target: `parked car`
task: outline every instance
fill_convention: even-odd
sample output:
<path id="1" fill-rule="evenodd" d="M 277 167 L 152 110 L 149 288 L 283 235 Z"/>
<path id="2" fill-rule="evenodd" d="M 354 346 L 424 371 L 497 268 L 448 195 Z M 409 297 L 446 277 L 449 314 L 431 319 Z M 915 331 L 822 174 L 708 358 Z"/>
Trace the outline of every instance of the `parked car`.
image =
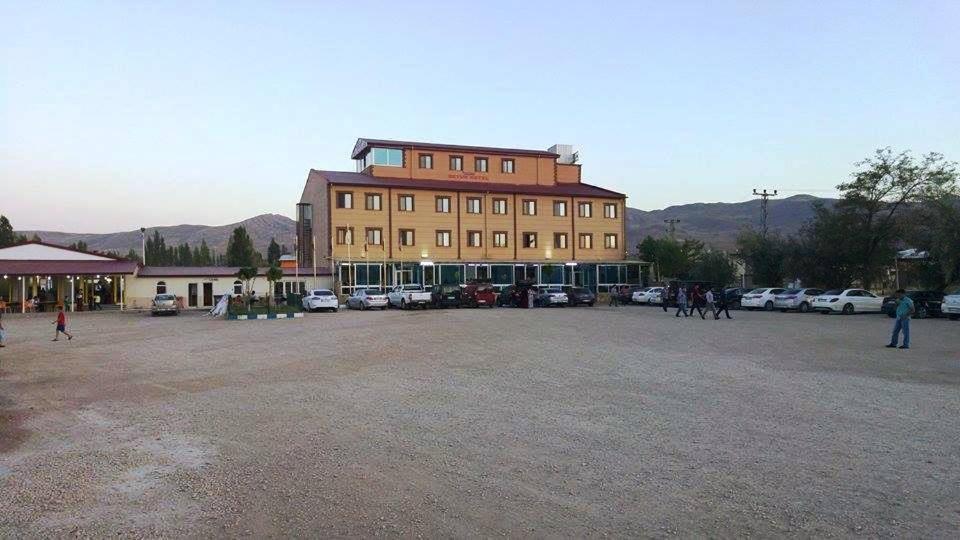
<path id="1" fill-rule="evenodd" d="M 347 299 L 347 307 L 351 309 L 357 309 L 362 310 L 378 308 L 384 311 L 388 306 L 388 299 L 386 294 L 381 289 L 357 289 L 352 296 Z"/>
<path id="2" fill-rule="evenodd" d="M 651 304 L 653 299 L 659 297 L 664 288 L 662 287 L 645 287 L 633 293 L 631 300 L 633 303 L 640 304 Z"/>
<path id="3" fill-rule="evenodd" d="M 304 310 L 311 312 L 327 310 L 335 312 L 339 311 L 339 299 L 335 293 L 328 289 L 316 289 L 308 292 L 308 294 L 302 298 L 302 306 Z"/>
<path id="4" fill-rule="evenodd" d="M 468 282 L 463 289 L 461 299 L 464 307 L 475 307 L 486 306 L 492 308 L 496 306 L 497 300 L 497 294 L 493 286 L 489 281 L 478 280 L 474 280 Z"/>
<path id="5" fill-rule="evenodd" d="M 565 307 L 569 302 L 568 296 L 560 286 L 544 286 L 539 288 L 535 301 L 535 305 L 539 307 Z"/>
<path id="6" fill-rule="evenodd" d="M 640 285 L 635 285 L 622 284 L 611 286 L 609 290 L 611 293 L 615 290 L 618 294 L 620 303 L 625 304 L 632 303 L 633 295 L 637 292 L 648 288 Z"/>
<path id="7" fill-rule="evenodd" d="M 742 298 L 744 294 L 749 293 L 752 289 L 736 287 L 732 288 L 727 288 L 722 291 L 725 299 L 727 303 L 728 309 L 741 309 L 742 305 Z"/>
<path id="8" fill-rule="evenodd" d="M 943 294 L 932 291 L 907 291 L 906 296 L 910 298 L 914 303 L 915 312 L 913 318 L 922 319 L 929 317 L 941 317 Z M 898 301 L 894 296 L 884 298 L 881 310 L 891 318 L 895 318 Z"/>
<path id="9" fill-rule="evenodd" d="M 446 307 L 460 308 L 462 304 L 462 292 L 459 285 L 435 285 L 431 291 L 433 308 L 448 308 Z"/>
<path id="10" fill-rule="evenodd" d="M 179 304 L 175 295 L 173 294 L 157 294 L 152 301 L 151 306 L 151 315 L 154 316 L 162 314 L 166 314 L 179 315 Z"/>
<path id="11" fill-rule="evenodd" d="M 788 289 L 774 297 L 774 307 L 784 312 L 795 309 L 802 313 L 810 312 L 812 299 L 824 293 L 823 289 L 809 288 L 798 288 L 794 289 Z"/>
<path id="12" fill-rule="evenodd" d="M 431 292 L 426 290 L 419 284 L 396 285 L 388 294 L 388 302 L 390 306 L 406 309 L 417 307 L 428 307 L 432 302 L 432 297 Z"/>
<path id="13" fill-rule="evenodd" d="M 742 296 L 741 301 L 741 307 L 748 310 L 759 309 L 763 309 L 767 311 L 772 311 L 775 307 L 775 296 L 782 293 L 787 289 L 779 288 L 755 288 Z"/>
<path id="14" fill-rule="evenodd" d="M 528 297 L 528 291 L 536 286 L 532 280 L 523 280 L 514 285 L 506 287 L 498 296 L 497 301 L 497 305 L 507 307 L 527 307 Z"/>
<path id="15" fill-rule="evenodd" d="M 950 320 L 955 320 L 960 319 L 960 286 L 955 286 L 946 288 L 942 301 L 941 308 L 942 313 L 950 318 Z"/>
<path id="16" fill-rule="evenodd" d="M 567 295 L 570 306 L 585 305 L 592 307 L 596 301 L 596 295 L 591 290 L 584 287 L 566 286 L 563 288 Z"/>
<path id="17" fill-rule="evenodd" d="M 847 315 L 855 313 L 880 313 L 884 299 L 862 289 L 833 289 L 825 292 L 821 295 L 815 297 L 812 303 L 812 308 L 816 311 L 826 314 L 837 312 Z"/>

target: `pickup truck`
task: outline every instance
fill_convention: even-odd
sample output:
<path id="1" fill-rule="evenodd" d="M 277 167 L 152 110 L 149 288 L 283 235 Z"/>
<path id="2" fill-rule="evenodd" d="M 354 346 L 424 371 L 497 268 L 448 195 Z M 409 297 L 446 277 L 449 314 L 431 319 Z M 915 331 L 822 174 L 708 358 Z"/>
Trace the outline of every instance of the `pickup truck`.
<path id="1" fill-rule="evenodd" d="M 430 305 L 432 301 L 431 292 L 424 289 L 421 285 L 413 284 L 408 284 L 404 285 L 396 285 L 388 294 L 388 299 L 390 306 L 408 309 L 419 306 L 426 307 Z"/>

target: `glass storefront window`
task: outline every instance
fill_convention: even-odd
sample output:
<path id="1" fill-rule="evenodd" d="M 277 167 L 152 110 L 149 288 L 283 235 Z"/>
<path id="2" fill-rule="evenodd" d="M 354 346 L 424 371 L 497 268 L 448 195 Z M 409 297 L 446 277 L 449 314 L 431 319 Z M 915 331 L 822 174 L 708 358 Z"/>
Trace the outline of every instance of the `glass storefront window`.
<path id="1" fill-rule="evenodd" d="M 511 263 L 510 265 L 491 265 L 491 270 L 492 282 L 497 285 L 510 285 L 514 283 L 514 267 Z"/>
<path id="2" fill-rule="evenodd" d="M 564 265 L 544 265 L 541 270 L 541 282 L 544 284 L 548 284 L 552 285 L 557 284 L 563 285 L 564 281 Z"/>

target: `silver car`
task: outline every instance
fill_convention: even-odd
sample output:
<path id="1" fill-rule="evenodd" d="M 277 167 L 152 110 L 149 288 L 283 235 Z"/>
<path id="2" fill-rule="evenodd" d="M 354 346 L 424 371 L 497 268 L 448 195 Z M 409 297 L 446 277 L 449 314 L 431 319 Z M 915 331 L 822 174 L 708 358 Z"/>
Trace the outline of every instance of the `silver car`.
<path id="1" fill-rule="evenodd" d="M 347 307 L 351 309 L 357 309 L 362 310 L 378 308 L 384 310 L 388 308 L 388 297 L 386 293 L 379 289 L 358 289 L 347 299 Z"/>
<path id="2" fill-rule="evenodd" d="M 151 305 L 151 315 L 154 316 L 162 314 L 166 314 L 179 315 L 179 303 L 176 296 L 172 294 L 157 294 L 154 298 Z"/>
<path id="3" fill-rule="evenodd" d="M 825 292 L 821 289 L 811 288 L 801 288 L 797 289 L 789 289 L 774 296 L 774 307 L 782 311 L 786 311 L 795 309 L 802 313 L 805 313 L 811 310 L 813 299 Z"/>

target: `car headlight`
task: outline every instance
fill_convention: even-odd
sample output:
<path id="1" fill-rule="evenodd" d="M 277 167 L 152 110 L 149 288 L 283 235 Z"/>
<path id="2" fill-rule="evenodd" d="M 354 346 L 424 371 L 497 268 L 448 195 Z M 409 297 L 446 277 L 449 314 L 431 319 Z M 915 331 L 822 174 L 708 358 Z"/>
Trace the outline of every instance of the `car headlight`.
<path id="1" fill-rule="evenodd" d="M 837 298 L 832 298 L 834 299 L 830 299 L 829 302 L 832 303 L 838 302 L 840 300 Z"/>

